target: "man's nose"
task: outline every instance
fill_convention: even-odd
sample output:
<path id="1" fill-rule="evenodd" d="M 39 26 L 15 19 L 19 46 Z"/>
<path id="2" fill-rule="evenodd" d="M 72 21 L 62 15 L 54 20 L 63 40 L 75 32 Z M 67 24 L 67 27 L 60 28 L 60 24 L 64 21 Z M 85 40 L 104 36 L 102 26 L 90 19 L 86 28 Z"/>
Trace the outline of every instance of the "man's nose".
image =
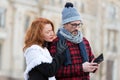
<path id="1" fill-rule="evenodd" d="M 75 30 L 79 30 L 79 26 L 77 26 L 76 25 Z"/>

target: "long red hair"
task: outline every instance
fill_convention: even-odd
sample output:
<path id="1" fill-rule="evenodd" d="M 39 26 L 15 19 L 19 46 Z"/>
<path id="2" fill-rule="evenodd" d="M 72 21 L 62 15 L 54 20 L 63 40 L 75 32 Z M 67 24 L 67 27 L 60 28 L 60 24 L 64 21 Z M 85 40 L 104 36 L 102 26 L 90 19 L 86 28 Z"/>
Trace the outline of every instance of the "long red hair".
<path id="1" fill-rule="evenodd" d="M 31 25 L 27 30 L 25 37 L 24 46 L 23 51 L 27 48 L 34 44 L 40 45 L 41 47 L 45 47 L 43 46 L 45 41 L 43 40 L 42 31 L 43 29 L 46 24 L 51 24 L 53 30 L 54 32 L 54 27 L 53 23 L 49 20 L 45 18 L 37 18 L 37 19 L 33 21 Z"/>

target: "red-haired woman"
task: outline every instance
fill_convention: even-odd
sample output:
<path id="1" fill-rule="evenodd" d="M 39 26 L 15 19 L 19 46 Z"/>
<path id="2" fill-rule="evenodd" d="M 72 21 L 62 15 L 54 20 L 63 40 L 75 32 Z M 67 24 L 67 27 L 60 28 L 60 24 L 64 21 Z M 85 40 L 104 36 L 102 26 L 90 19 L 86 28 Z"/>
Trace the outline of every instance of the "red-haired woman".
<path id="1" fill-rule="evenodd" d="M 47 48 L 47 42 L 52 42 L 55 37 L 56 37 L 54 31 L 54 27 L 53 23 L 49 20 L 45 18 L 40 18 L 36 19 L 36 20 L 32 22 L 31 26 L 29 27 L 25 36 L 25 40 L 24 43 L 25 45 L 23 49 L 24 53 L 24 56 L 26 60 L 26 69 L 24 73 L 24 76 L 25 80 L 55 80 L 55 77 L 54 76 L 57 71 L 62 63 L 64 62 L 65 58 L 63 54 L 66 49 L 66 43 L 65 45 L 64 41 L 59 41 L 56 47 L 57 47 L 57 52 L 55 57 L 53 59 L 51 56 Z"/>

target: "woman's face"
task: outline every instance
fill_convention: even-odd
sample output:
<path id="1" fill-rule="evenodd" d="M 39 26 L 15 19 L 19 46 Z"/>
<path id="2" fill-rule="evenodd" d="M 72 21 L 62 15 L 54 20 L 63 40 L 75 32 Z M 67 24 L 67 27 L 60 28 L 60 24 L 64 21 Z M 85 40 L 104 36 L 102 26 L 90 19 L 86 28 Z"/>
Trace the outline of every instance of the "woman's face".
<path id="1" fill-rule="evenodd" d="M 43 29 L 42 33 L 43 35 L 43 39 L 48 42 L 52 42 L 55 37 L 55 34 L 52 28 L 52 25 L 50 24 L 46 24 Z"/>

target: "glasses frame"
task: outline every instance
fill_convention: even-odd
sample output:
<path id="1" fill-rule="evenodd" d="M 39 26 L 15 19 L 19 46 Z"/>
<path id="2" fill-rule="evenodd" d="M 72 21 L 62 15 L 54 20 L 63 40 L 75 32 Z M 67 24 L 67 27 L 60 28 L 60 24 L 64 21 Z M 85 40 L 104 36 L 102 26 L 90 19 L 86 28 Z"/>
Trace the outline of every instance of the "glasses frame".
<path id="1" fill-rule="evenodd" d="M 72 22 L 68 23 L 72 26 L 72 28 L 80 27 L 79 28 L 83 26 L 83 23 L 78 23 L 80 24 L 74 23 L 70 23 Z"/>

